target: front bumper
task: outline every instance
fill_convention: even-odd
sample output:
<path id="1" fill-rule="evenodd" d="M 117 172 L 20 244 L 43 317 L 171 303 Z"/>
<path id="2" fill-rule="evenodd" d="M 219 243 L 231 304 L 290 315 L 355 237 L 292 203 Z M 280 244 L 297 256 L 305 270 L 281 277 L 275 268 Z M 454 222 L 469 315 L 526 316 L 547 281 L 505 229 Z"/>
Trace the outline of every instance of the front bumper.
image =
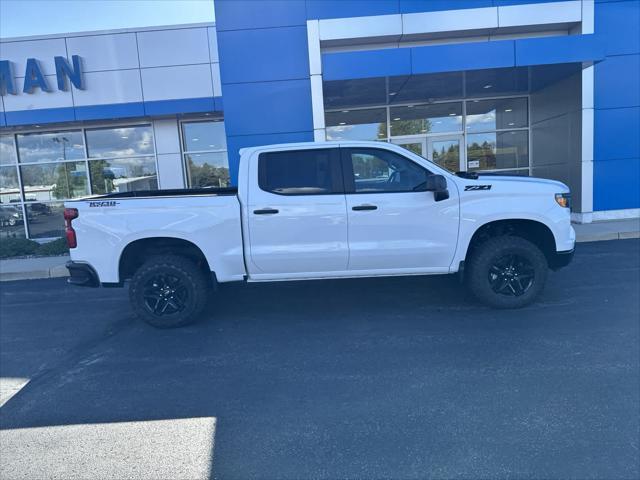
<path id="1" fill-rule="evenodd" d="M 95 270 L 88 264 L 70 261 L 66 263 L 66 267 L 69 271 L 68 283 L 79 286 L 92 287 L 99 287 L 100 283 L 99 278 Z"/>
<path id="2" fill-rule="evenodd" d="M 549 266 L 552 270 L 556 270 L 560 269 L 569 265 L 573 259 L 575 251 L 575 249 L 570 249 L 572 250 L 556 252 L 550 260 L 549 262 Z"/>

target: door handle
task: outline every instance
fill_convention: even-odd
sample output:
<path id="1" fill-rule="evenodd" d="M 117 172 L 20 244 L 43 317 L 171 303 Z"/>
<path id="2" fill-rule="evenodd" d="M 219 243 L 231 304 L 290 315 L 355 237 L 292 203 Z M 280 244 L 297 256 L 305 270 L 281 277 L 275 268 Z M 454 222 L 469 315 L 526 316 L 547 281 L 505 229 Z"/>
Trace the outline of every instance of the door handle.
<path id="1" fill-rule="evenodd" d="M 359 211 L 376 210 L 378 207 L 375 205 L 360 205 L 356 206 L 353 206 L 352 209 L 354 211 Z"/>
<path id="2" fill-rule="evenodd" d="M 254 210 L 253 212 L 254 214 L 259 215 L 275 214 L 279 213 L 279 210 L 278 209 L 268 208 L 264 208 L 266 209 L 262 209 Z"/>

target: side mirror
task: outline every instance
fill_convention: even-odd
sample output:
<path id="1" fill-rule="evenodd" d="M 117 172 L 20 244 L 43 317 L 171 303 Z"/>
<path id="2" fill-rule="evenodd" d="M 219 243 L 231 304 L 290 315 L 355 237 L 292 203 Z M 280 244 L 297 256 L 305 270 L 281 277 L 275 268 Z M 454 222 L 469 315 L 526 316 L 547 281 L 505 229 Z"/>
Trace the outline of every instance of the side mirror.
<path id="1" fill-rule="evenodd" d="M 447 187 L 447 183 L 446 178 L 442 175 L 438 175 L 435 174 L 427 176 L 425 184 L 425 191 L 430 191 L 434 192 L 434 197 L 435 201 L 439 201 L 444 200 L 449 198 L 449 193 Z"/>

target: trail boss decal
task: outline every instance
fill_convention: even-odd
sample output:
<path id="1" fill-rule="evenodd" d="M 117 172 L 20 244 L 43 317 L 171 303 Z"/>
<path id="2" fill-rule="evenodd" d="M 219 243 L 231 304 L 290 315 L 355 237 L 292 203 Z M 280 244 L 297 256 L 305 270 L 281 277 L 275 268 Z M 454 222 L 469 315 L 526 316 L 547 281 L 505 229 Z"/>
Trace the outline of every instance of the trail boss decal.
<path id="1" fill-rule="evenodd" d="M 121 202 L 111 201 L 92 201 L 90 202 L 89 203 L 89 207 L 113 207 L 117 206 Z"/>
<path id="2" fill-rule="evenodd" d="M 487 190 L 490 190 L 492 186 L 493 185 L 467 185 L 464 190 L 467 191 Z"/>

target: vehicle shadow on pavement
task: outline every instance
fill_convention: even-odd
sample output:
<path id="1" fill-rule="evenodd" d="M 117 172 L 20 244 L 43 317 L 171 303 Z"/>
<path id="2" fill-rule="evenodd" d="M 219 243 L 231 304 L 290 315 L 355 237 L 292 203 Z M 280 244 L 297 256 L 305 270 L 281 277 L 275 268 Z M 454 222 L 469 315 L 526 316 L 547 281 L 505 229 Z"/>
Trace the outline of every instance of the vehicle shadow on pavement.
<path id="1" fill-rule="evenodd" d="M 215 438 L 208 443 L 213 452 L 212 478 L 463 477 L 628 477 L 637 473 L 637 450 L 638 354 L 638 260 L 628 261 L 639 243 L 618 242 L 610 255 L 603 257 L 596 248 L 585 244 L 571 268 L 551 275 L 545 295 L 535 306 L 515 311 L 490 310 L 473 301 L 454 277 L 415 277 L 220 286 L 200 323 L 178 330 L 158 331 L 130 318 L 125 290 L 78 290 L 55 280 L 40 282 L 37 286 L 71 302 L 53 303 L 46 315 L 23 300 L 16 283 L 3 290 L 3 337 L 10 350 L 2 353 L 16 357 L 2 367 L 2 377 L 34 376 L 31 382 L 0 409 L 1 430 L 159 420 L 215 418 Z M 130 442 L 133 451 L 145 444 L 142 432 L 129 437 L 105 437 L 104 443 Z M 45 360 L 52 366 L 38 371 L 36 367 Z M 150 479 L 155 473 L 133 470 Z M 189 442 L 178 434 L 175 442 Z"/>

